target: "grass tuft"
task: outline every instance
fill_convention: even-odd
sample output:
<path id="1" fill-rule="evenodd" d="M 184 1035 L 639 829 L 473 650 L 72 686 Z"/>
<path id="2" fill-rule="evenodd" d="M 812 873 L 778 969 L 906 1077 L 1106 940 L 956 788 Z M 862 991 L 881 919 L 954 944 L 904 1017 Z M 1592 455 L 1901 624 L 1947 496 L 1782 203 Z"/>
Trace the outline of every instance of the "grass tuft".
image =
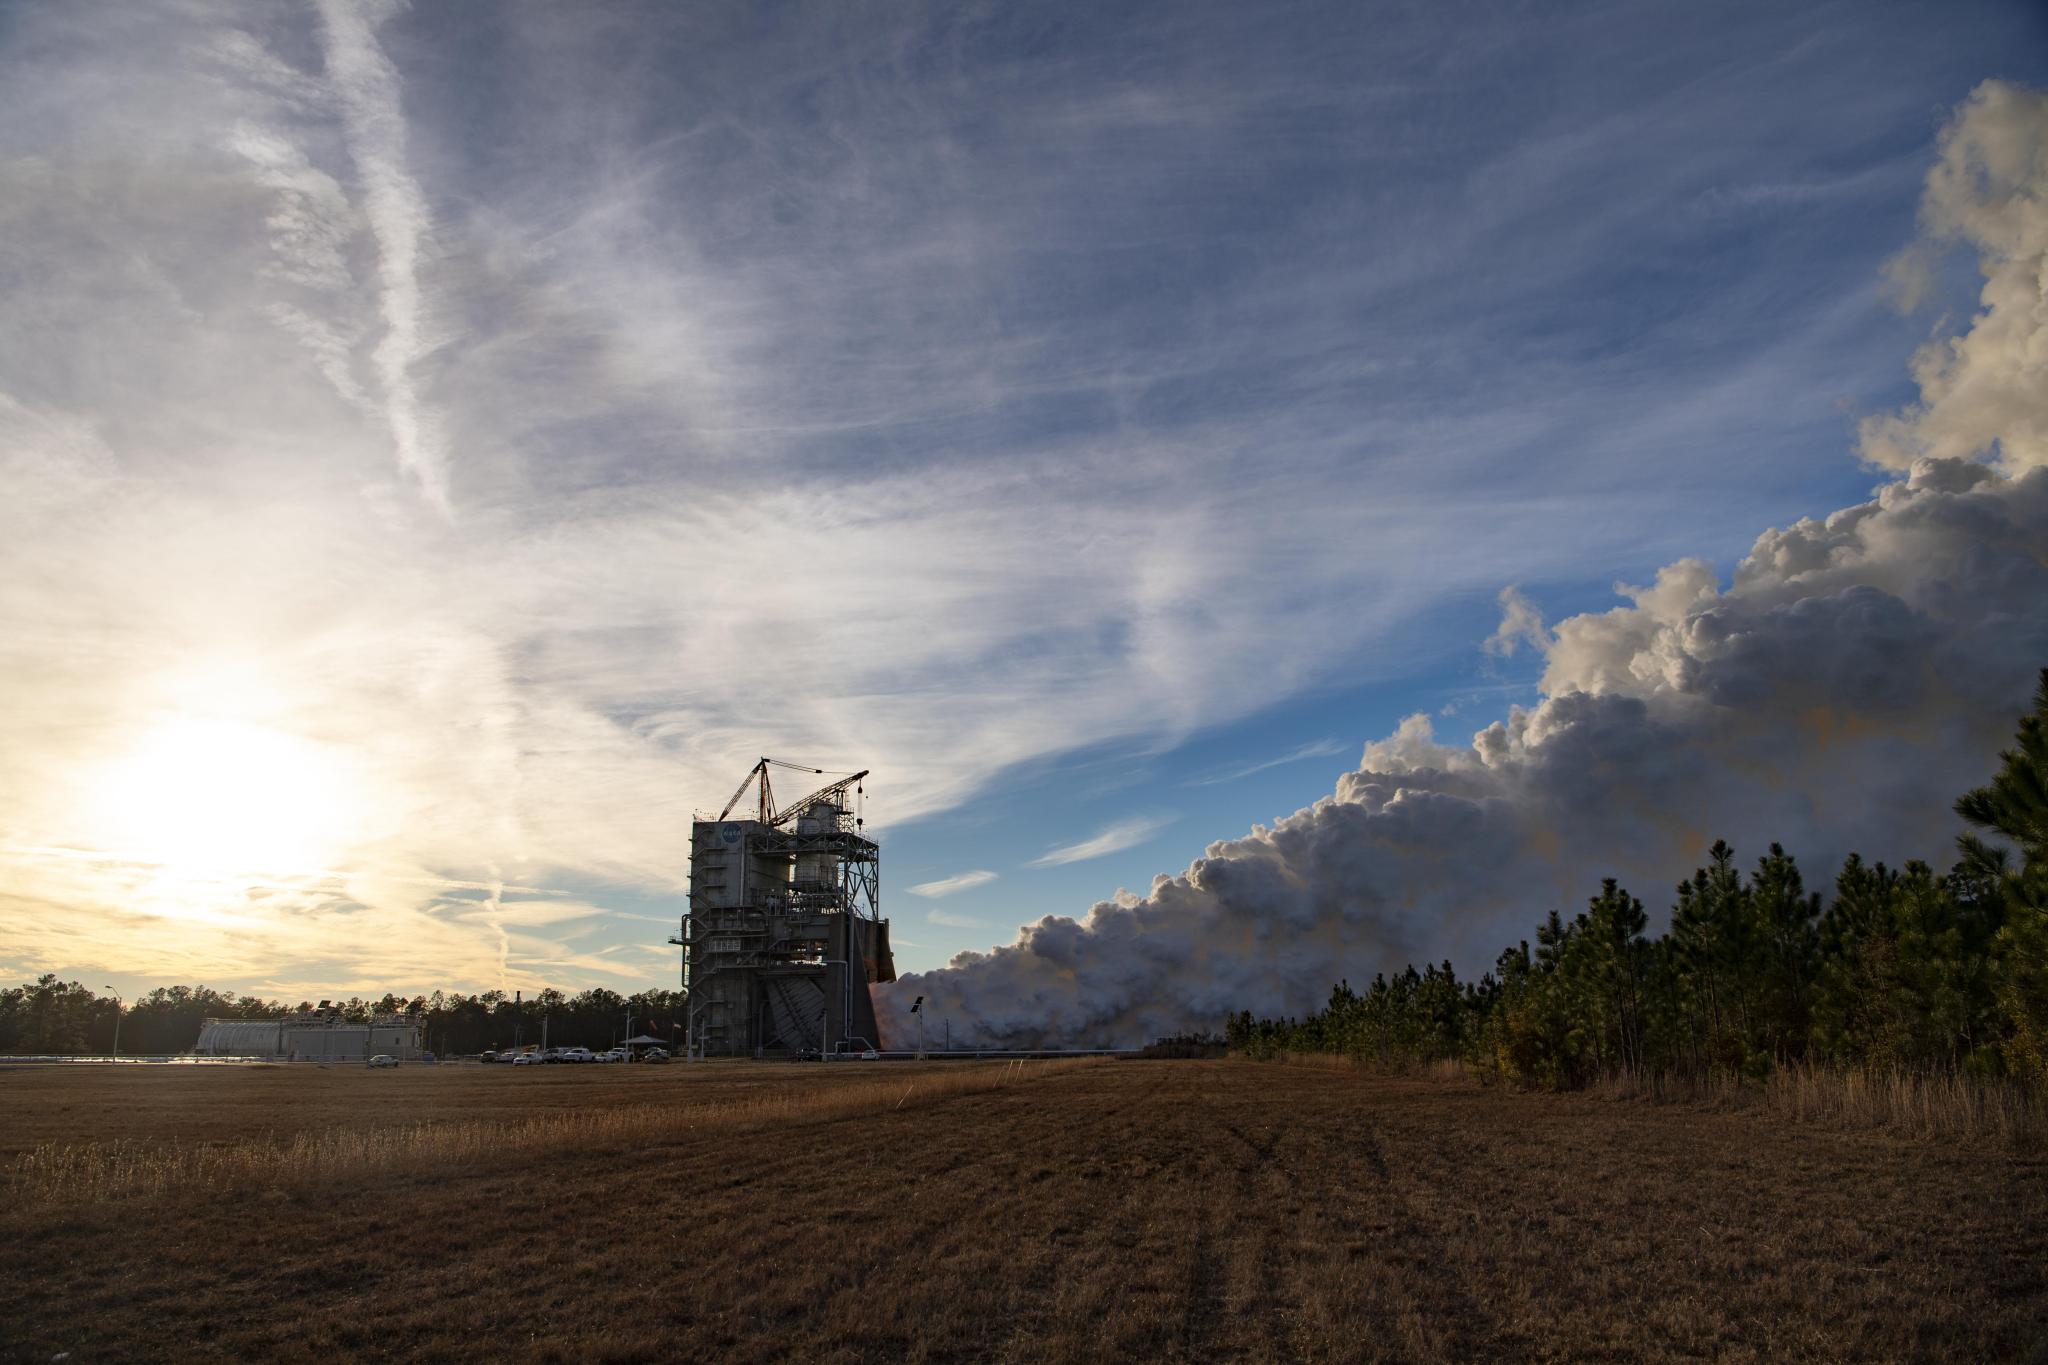
<path id="1" fill-rule="evenodd" d="M 1958 1072 L 1896 1069 L 1830 1068 L 1801 1063 L 1776 1068 L 1765 1085 L 1765 1099 L 1773 1110 L 1793 1120 L 1851 1129 L 1876 1129 L 1927 1141 L 1980 1143 L 2009 1150 L 2038 1150 L 2048 1146 L 2048 1103 L 2008 1081 L 1975 1078 Z"/>
<path id="2" fill-rule="evenodd" d="M 1809 1062 L 1791 1062 L 1775 1068 L 1761 1084 L 1728 1077 L 1688 1077 L 1668 1073 L 1624 1072 L 1611 1075 L 1592 1087 L 1594 1093 L 1613 1099 L 1634 1099 L 1717 1108 L 1758 1110 L 1787 1121 L 1852 1131 L 1874 1131 L 1914 1140 L 1975 1145 L 2016 1152 L 2048 1149 L 2048 1105 L 2011 1082 L 1931 1069 L 1832 1066 Z"/>

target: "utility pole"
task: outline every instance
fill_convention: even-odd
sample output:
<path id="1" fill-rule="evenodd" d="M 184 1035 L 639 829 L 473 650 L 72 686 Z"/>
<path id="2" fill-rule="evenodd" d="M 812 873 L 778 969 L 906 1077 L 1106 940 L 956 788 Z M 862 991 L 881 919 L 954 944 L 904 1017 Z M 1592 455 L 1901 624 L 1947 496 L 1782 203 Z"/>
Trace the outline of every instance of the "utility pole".
<path id="1" fill-rule="evenodd" d="M 118 1043 L 123 1001 L 112 986 L 104 987 L 114 994 L 116 1012 L 114 1026 L 112 1048 L 112 1056 L 114 1060 L 118 1060 Z"/>

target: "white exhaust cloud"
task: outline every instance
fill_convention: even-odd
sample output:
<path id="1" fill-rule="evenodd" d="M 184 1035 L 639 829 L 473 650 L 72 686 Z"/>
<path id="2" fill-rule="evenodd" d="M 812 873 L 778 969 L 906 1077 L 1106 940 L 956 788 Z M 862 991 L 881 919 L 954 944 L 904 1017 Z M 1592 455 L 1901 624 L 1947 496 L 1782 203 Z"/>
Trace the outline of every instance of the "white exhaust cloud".
<path id="1" fill-rule="evenodd" d="M 1886 468 L 1905 469 L 1919 458 L 1974 458 L 1988 454 L 2009 475 L 2048 465 L 2048 419 L 2041 399 L 2048 385 L 2048 210 L 2042 202 L 2048 171 L 2048 93 L 1988 81 L 1977 90 L 1942 136 L 1940 160 L 1928 179 L 1921 215 L 1929 240 L 1896 258 L 1890 273 L 1909 300 L 1918 294 L 1930 250 L 1959 243 L 1977 250 L 1985 279 L 1978 313 L 1965 334 L 1931 340 L 1914 355 L 1913 370 L 1922 401 L 1902 413 L 1874 417 L 1863 423 L 1861 449 L 1866 458 Z"/>
<path id="2" fill-rule="evenodd" d="M 1863 424 L 1861 453 L 1876 466 L 1905 471 L 1866 502 L 1762 534 L 1725 584 L 1704 560 L 1679 560 L 1645 586 L 1619 586 L 1624 605 L 1545 626 L 1535 603 L 1511 589 L 1490 650 L 1539 649 L 1546 660 L 1539 705 L 1515 708 L 1459 745 L 1441 741 L 1421 714 L 1370 746 L 1329 796 L 1271 826 L 1213 844 L 1183 873 L 1096 905 L 1084 917 L 1046 916 L 1008 945 L 899 982 L 882 994 L 886 1021 L 920 994 L 964 1042 L 1017 1045 L 1133 1044 L 1185 1028 L 1215 1028 L 1234 1009 L 1296 1015 L 1318 1005 L 1335 980 L 1447 957 L 1475 973 L 1551 908 L 1570 908 L 1615 874 L 1653 905 L 1724 836 L 1747 858 L 1779 840 L 1821 881 L 1844 854 L 1946 860 L 1957 828 L 1949 803 L 1986 774 L 2048 656 L 2048 260 L 2048 98 L 1992 81 L 1973 93 L 1944 135 L 1922 208 L 1930 245 L 1968 243 L 1984 263 L 1982 307 L 1963 334 L 1930 342 L 1914 360 L 1920 402 Z"/>

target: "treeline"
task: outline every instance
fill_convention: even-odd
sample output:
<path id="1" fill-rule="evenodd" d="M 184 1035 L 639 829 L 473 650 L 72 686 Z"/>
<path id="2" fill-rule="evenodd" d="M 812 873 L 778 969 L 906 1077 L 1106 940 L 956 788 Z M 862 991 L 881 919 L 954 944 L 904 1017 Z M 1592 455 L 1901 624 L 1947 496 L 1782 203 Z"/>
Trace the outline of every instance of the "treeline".
<path id="1" fill-rule="evenodd" d="M 502 991 L 352 998 L 332 1002 L 345 1019 L 360 1022 L 376 1014 L 409 1014 L 421 1022 L 426 1048 L 442 1055 L 462 1055 L 524 1043 L 604 1048 L 632 1033 L 679 1039 L 685 1014 L 681 991 L 647 991 L 630 996 L 595 987 L 572 996 L 550 988 L 521 999 Z M 0 991 L 0 1054 L 106 1053 L 114 1047 L 117 1000 L 46 974 L 33 983 Z M 191 1051 L 207 1018 L 277 1019 L 315 1006 L 314 1000 L 292 1004 L 194 986 L 161 987 L 118 1007 L 120 1051 L 125 1055 L 169 1055 Z"/>
<path id="2" fill-rule="evenodd" d="M 1556 911 L 1477 982 L 1458 980 L 1450 963 L 1378 977 L 1362 992 L 1340 981 L 1324 1010 L 1300 1020 L 1234 1016 L 1225 1030 L 1230 1046 L 1258 1057 L 1287 1052 L 1337 1053 L 1388 1066 L 1456 1060 L 1517 1084 L 1566 1089 L 1619 1073 L 1760 1078 L 1776 1066 L 1800 1060 L 1875 1067 L 1928 1067 L 2017 1080 L 2048 1091 L 2048 669 L 1994 780 L 1957 801 L 1958 814 L 2002 845 L 1966 833 L 1957 863 L 1944 874 L 1917 860 L 1896 869 L 1850 857 L 1834 878 L 1831 897 L 1808 891 L 1794 859 L 1775 844 L 1745 876 L 1725 842 L 1714 845 L 1707 865 L 1677 887 L 1668 933 L 1650 938 L 1643 903 L 1609 878 L 1584 911 L 1567 920 Z"/>

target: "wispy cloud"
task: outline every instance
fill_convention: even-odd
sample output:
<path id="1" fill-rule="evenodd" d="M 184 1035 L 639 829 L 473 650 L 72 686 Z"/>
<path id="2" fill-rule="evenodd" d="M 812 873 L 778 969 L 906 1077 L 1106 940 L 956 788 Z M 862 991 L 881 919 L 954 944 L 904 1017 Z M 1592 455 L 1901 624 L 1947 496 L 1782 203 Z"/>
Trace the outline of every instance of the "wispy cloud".
<path id="1" fill-rule="evenodd" d="M 397 10 L 391 0 L 319 0 L 327 71 L 342 111 L 346 139 L 363 188 L 364 208 L 375 239 L 384 334 L 371 356 L 386 399 L 386 412 L 401 468 L 414 476 L 428 501 L 445 513 L 451 507 L 446 442 L 438 421 L 421 402 L 414 368 L 428 352 L 420 265 L 431 217 L 421 190 L 407 169 L 407 129 L 398 73 L 376 39 L 376 25 Z"/>
<path id="2" fill-rule="evenodd" d="M 1517 586 L 1509 586 L 1499 593 L 1497 599 L 1502 608 L 1502 619 L 1495 631 L 1482 643 L 1485 653 L 1510 658 L 1524 645 L 1540 653 L 1546 651 L 1551 643 L 1551 637 L 1539 607 Z"/>
<path id="3" fill-rule="evenodd" d="M 998 879 L 998 874 L 989 870 L 973 870 L 949 877 L 912 885 L 906 888 L 909 894 L 929 898 L 941 898 L 991 883 Z"/>
<path id="4" fill-rule="evenodd" d="M 940 926 L 965 929 L 989 929 L 988 922 L 971 917 L 955 914 L 934 908 L 926 912 L 925 917 L 927 921 Z"/>
<path id="5" fill-rule="evenodd" d="M 1233 768 L 1203 777 L 1190 780 L 1186 785 L 1214 785 L 1231 782 L 1261 772 L 1313 758 L 1331 756 L 1345 752 L 1351 747 L 1343 741 L 1335 739 L 1325 739 L 1304 744 L 1272 758 Z"/>
<path id="6" fill-rule="evenodd" d="M 1031 866 L 1057 866 L 1103 857 L 1138 845 L 1155 833 L 1173 822 L 1175 816 L 1132 818 L 1110 826 L 1088 839 L 1051 849 L 1031 862 Z"/>

